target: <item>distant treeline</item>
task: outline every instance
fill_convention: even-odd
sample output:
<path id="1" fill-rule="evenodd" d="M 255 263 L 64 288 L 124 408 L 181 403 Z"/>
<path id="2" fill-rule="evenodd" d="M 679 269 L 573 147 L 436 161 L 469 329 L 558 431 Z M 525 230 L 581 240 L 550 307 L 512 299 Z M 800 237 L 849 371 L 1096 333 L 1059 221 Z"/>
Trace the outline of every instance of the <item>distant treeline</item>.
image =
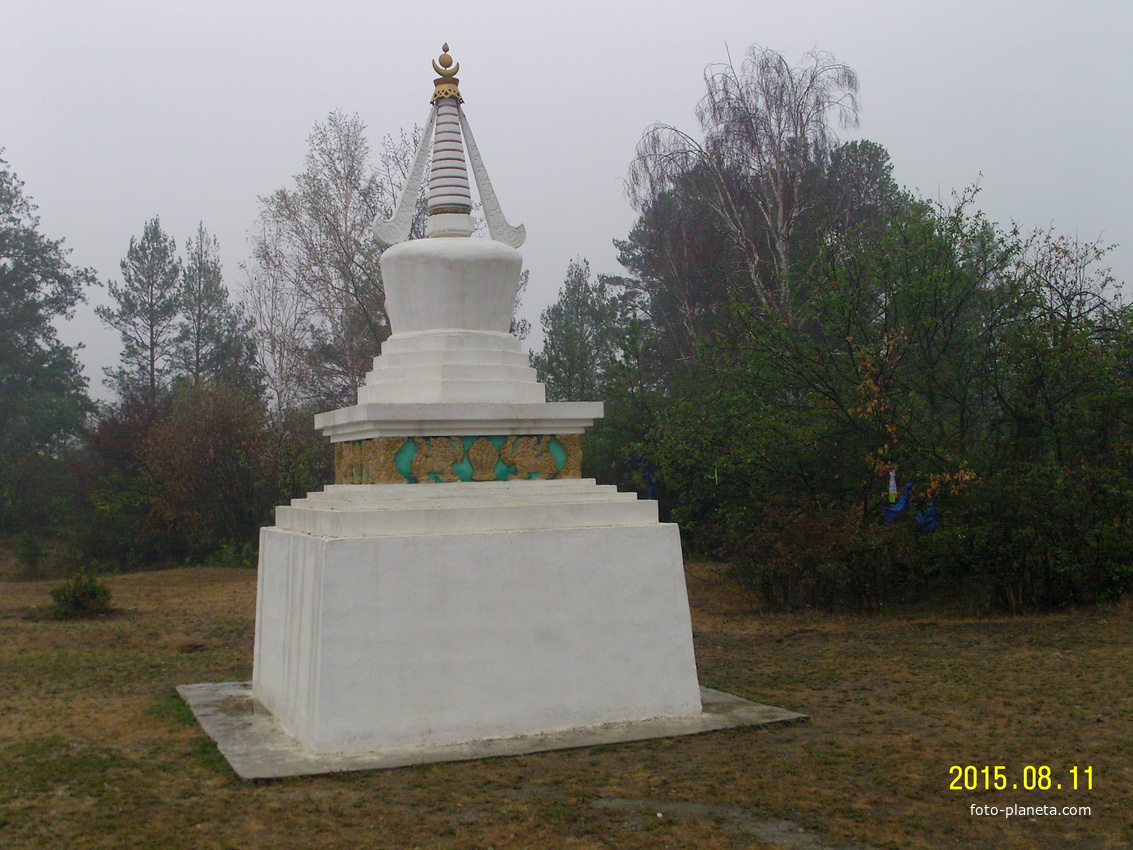
<path id="1" fill-rule="evenodd" d="M 1133 313 L 1115 297 L 1104 244 L 1002 229 L 980 216 L 971 190 L 942 205 L 898 188 L 886 149 L 870 141 L 841 142 L 834 128 L 857 125 L 857 77 L 827 53 L 810 53 L 795 67 L 774 52 L 753 47 L 741 64 L 710 68 L 697 135 L 661 124 L 645 131 L 627 182 L 639 219 L 618 247 L 625 276 L 592 275 L 585 259 L 570 263 L 559 300 L 542 313 L 545 344 L 531 357 L 554 400 L 605 399 L 606 415 L 586 437 L 585 473 L 659 499 L 664 516 L 680 523 L 686 548 L 728 561 L 766 605 L 877 608 L 913 602 L 1017 610 L 1087 603 L 1115 597 L 1133 587 L 1133 446 Z M 370 221 L 390 214 L 418 131 L 385 138 L 374 165 L 361 120 L 334 112 L 312 132 L 306 164 L 291 185 L 263 199 L 238 298 L 224 284 L 215 240 L 201 226 L 179 251 L 156 217 L 131 241 L 100 317 L 122 335 L 123 362 L 107 376 L 116 402 L 91 404 L 73 351 L 57 341 L 51 321 L 72 312 L 95 273 L 69 266 L 63 246 L 40 235 L 34 209 L 6 164 L 0 165 L 1 321 L 0 534 L 22 535 L 20 551 L 35 562 L 36 540 L 60 541 L 62 557 L 119 569 L 171 563 L 252 560 L 258 528 L 271 521 L 272 506 L 321 486 L 331 477 L 330 446 L 312 428 L 312 413 L 349 403 L 390 329 Z M 910 506 L 889 523 L 883 517 L 891 471 L 912 488 Z M 938 516 L 931 532 L 912 517 Z"/>
<path id="2" fill-rule="evenodd" d="M 629 187 L 639 217 L 627 240 L 616 242 L 626 276 L 592 278 L 584 260 L 571 264 L 558 302 L 542 314 L 546 343 L 532 359 L 556 399 L 605 398 L 606 416 L 586 438 L 587 473 L 659 497 L 664 514 L 680 523 L 686 548 L 727 559 L 766 605 L 876 608 L 920 600 L 1009 609 L 1050 608 L 1114 597 L 1133 586 L 1133 312 L 1115 296 L 1104 244 L 1000 229 L 976 212 L 974 190 L 943 204 L 915 197 L 895 184 L 888 152 L 875 142 L 839 142 L 832 124 L 856 125 L 856 75 L 828 54 L 811 53 L 796 67 L 772 51 L 752 48 L 741 65 L 711 68 L 699 110 L 700 136 L 659 124 L 645 133 L 631 167 Z M 882 515 L 892 469 L 901 485 L 912 484 L 910 507 L 889 524 Z M 917 511 L 939 518 L 931 533 L 913 520 Z"/>

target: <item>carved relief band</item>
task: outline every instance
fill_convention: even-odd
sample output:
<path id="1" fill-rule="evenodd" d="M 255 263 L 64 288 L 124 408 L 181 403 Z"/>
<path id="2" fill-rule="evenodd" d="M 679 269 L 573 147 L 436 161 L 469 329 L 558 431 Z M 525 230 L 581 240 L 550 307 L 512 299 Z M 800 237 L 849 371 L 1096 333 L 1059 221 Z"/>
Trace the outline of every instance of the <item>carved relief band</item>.
<path id="1" fill-rule="evenodd" d="M 465 452 L 464 445 L 458 437 L 419 437 L 412 440 L 416 445 L 416 450 L 411 459 L 411 477 L 418 483 L 453 482 L 461 480 L 453 471 L 454 465 L 464 460 Z"/>
<path id="2" fill-rule="evenodd" d="M 375 484 L 404 483 L 405 479 L 395 466 L 395 454 L 404 442 L 404 438 L 397 437 L 335 443 L 335 484 Z"/>
<path id="3" fill-rule="evenodd" d="M 335 443 L 335 484 L 440 483 L 581 478 L 582 455 L 581 434 L 567 435 L 520 435 L 468 437 L 437 436 L 423 437 L 389 437 Z"/>
<path id="4" fill-rule="evenodd" d="M 508 480 L 549 479 L 555 476 L 559 470 L 551 451 L 551 437 L 521 436 L 509 437 L 500 450 L 500 459 L 507 465 L 515 468 L 515 472 L 508 476 Z"/>

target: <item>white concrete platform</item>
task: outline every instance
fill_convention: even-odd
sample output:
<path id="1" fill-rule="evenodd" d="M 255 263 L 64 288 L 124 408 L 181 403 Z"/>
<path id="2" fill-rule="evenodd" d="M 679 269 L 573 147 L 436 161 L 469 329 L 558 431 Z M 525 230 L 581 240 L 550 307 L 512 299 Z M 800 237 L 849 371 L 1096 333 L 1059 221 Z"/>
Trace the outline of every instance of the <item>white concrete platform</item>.
<path id="1" fill-rule="evenodd" d="M 511 737 L 619 722 L 699 714 L 700 703 L 677 526 L 643 522 L 639 524 L 422 533 L 415 525 L 404 535 L 330 537 L 276 527 L 262 530 L 253 680 L 256 697 L 307 749 L 324 754 L 440 746 L 474 739 Z M 508 527 L 558 510 L 567 516 L 593 513 L 594 505 L 572 503 L 498 509 L 499 521 Z M 354 511 L 323 510 L 314 514 L 328 526 L 350 519 Z M 434 521 L 444 523 L 446 511 L 433 510 Z M 475 489 L 477 484 L 434 485 Z"/>
<path id="2" fill-rule="evenodd" d="M 695 716 L 701 711 L 678 527 L 657 522 L 656 503 L 584 480 L 335 486 L 277 510 L 277 526 L 261 531 L 253 683 L 256 698 L 306 749 L 323 754 L 431 748 L 472 740 L 518 737 L 614 723 Z"/>
<path id="3" fill-rule="evenodd" d="M 177 690 L 239 777 L 246 780 L 279 778 L 350 771 L 398 768 L 418 764 L 464 761 L 704 733 L 727 728 L 789 724 L 807 721 L 807 716 L 783 709 L 759 704 L 706 688 L 699 689 L 704 711 L 693 717 L 647 720 L 510 738 L 479 740 L 438 747 L 411 748 L 349 755 L 315 755 L 285 733 L 279 723 L 253 697 L 250 682 L 180 685 Z"/>

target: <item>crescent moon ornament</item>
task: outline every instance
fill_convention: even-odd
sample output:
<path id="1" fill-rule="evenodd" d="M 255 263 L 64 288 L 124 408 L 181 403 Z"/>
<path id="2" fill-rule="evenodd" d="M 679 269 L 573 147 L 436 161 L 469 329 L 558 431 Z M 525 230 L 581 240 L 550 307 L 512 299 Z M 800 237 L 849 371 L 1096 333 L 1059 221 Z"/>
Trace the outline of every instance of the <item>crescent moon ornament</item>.
<path id="1" fill-rule="evenodd" d="M 459 63 L 455 63 L 448 52 L 449 48 L 446 42 L 442 48 L 443 52 L 438 59 L 432 61 L 432 67 L 439 76 L 434 80 L 435 88 L 431 101 L 435 103 L 438 99 L 447 98 L 456 98 L 459 102 L 461 98 L 458 87 L 459 81 L 456 75 L 460 67 Z"/>
<path id="2" fill-rule="evenodd" d="M 444 77 L 452 77 L 459 72 L 460 65 L 457 63 L 450 69 L 439 67 L 437 61 L 433 60 L 432 64 L 435 72 Z M 446 55 L 441 58 L 449 58 L 451 64 L 451 58 Z"/>

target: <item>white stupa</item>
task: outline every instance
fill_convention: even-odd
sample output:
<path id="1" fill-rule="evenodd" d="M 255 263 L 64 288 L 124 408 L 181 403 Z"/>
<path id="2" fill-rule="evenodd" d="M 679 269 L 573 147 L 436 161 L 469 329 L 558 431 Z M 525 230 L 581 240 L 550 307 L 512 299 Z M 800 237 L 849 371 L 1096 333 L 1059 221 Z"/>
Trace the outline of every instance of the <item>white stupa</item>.
<path id="1" fill-rule="evenodd" d="M 581 434 L 602 412 L 601 402 L 550 403 L 509 327 L 520 274 L 524 229 L 506 223 L 463 113 L 456 72 L 446 48 L 439 61 L 428 125 L 395 217 L 375 224 L 375 237 L 389 246 L 380 261 L 392 332 L 353 406 L 316 416 L 316 424 L 335 444 L 336 484 L 277 510 L 276 525 L 261 534 L 252 694 L 292 738 L 314 754 L 352 754 L 439 748 L 470 741 L 509 738 L 660 718 L 687 718 L 701 713 L 678 529 L 657 521 L 657 504 L 581 477 Z M 429 176 L 428 238 L 406 241 L 427 165 Z M 490 238 L 474 238 L 465 149 L 472 168 Z"/>

